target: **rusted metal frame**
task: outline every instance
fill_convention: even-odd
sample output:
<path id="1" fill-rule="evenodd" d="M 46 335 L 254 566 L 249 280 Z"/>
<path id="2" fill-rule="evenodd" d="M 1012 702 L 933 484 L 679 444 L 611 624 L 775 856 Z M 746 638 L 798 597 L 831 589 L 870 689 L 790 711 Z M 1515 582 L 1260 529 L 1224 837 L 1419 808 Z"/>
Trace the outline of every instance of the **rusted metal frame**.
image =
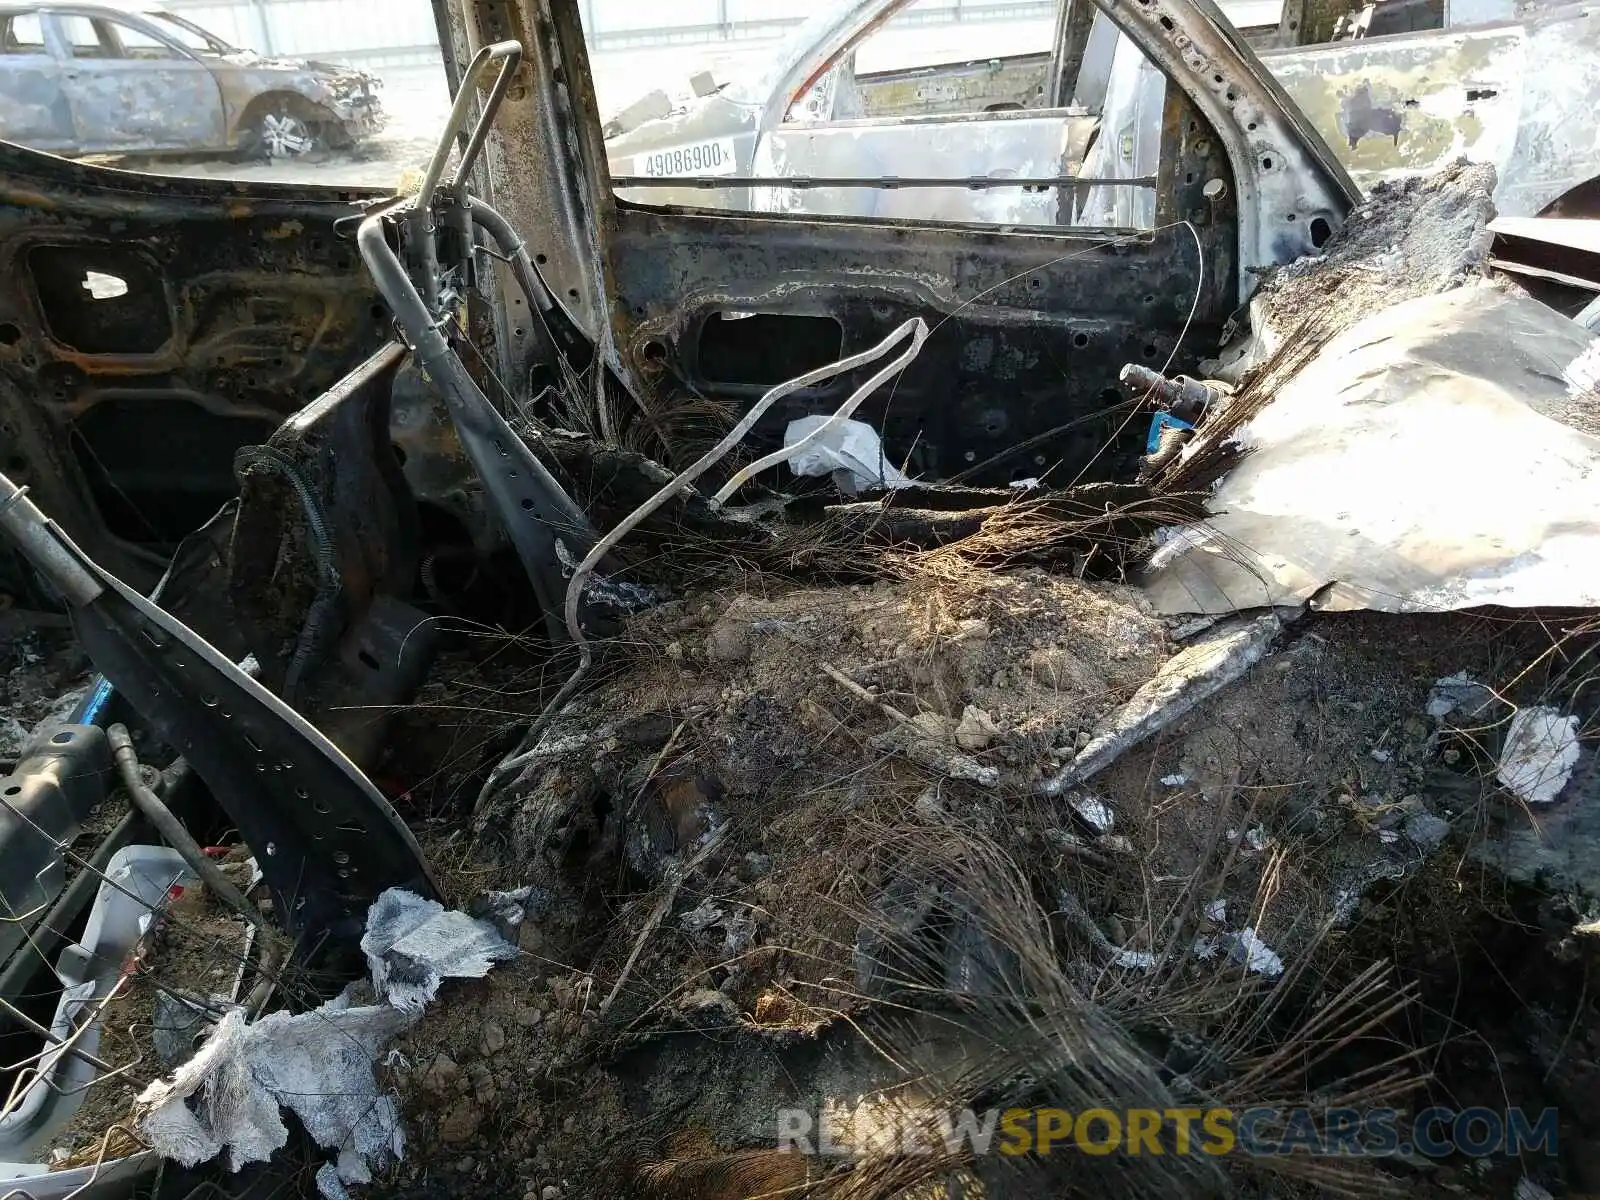
<path id="1" fill-rule="evenodd" d="M 554 294 L 529 256 L 525 243 L 508 220 L 494 208 L 481 200 L 468 200 L 465 214 L 470 224 L 479 227 L 509 262 L 515 276 L 552 351 L 564 354 L 575 369 L 583 369 L 592 359 L 593 346 L 582 333 L 566 308 Z"/>
<path id="2" fill-rule="evenodd" d="M 522 59 L 523 49 L 520 43 L 508 40 L 482 47 L 470 62 L 460 81 L 446 124 L 413 202 L 417 208 L 424 209 L 431 205 L 458 137 L 465 136 L 460 161 L 452 178 L 452 183 L 460 181 L 471 173 L 511 81 Z M 476 99 L 479 80 L 492 62 L 501 62 L 500 71 L 469 136 L 465 135 L 464 126 L 469 112 Z"/>
<path id="3" fill-rule="evenodd" d="M 1097 8 L 1091 0 L 1065 0 L 1058 17 L 1048 84 L 1047 107 L 1060 108 L 1069 105 L 1078 82 Z"/>
<path id="4" fill-rule="evenodd" d="M 436 0 L 472 42 L 512 36 L 524 44 L 524 66 L 502 105 L 493 136 L 486 143 L 476 189 L 520 231 L 545 280 L 596 349 L 597 360 L 627 392 L 638 397 L 644 390 L 616 349 L 613 336 L 612 287 L 607 243 L 613 222 L 614 205 L 577 0 Z M 501 378 L 524 380 L 538 355 L 537 339 L 526 321 L 506 321 L 500 328 Z M 601 369 L 587 376 L 596 426 L 603 436 L 615 435 L 616 420 Z M 521 298 L 518 282 L 509 278 L 502 283 L 505 312 L 514 313 Z"/>
<path id="5" fill-rule="evenodd" d="M 1108 17 L 1140 47 L 1141 51 L 1190 97 L 1221 140 L 1233 165 L 1238 198 L 1239 290 L 1241 301 L 1254 291 L 1258 271 L 1319 249 L 1314 232 L 1319 223 L 1331 231 L 1338 228 L 1361 194 L 1330 149 L 1211 0 L 1095 0 Z"/>

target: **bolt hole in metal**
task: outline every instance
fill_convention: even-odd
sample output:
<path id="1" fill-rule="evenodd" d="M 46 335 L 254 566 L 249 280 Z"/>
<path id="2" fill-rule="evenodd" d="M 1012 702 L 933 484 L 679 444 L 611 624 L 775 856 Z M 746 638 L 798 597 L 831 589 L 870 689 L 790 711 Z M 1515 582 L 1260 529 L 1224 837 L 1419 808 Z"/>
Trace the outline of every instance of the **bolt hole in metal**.
<path id="1" fill-rule="evenodd" d="M 1309 227 L 1312 243 L 1315 248 L 1321 248 L 1332 235 L 1332 228 L 1329 222 L 1324 218 L 1319 216 L 1310 220 Z"/>

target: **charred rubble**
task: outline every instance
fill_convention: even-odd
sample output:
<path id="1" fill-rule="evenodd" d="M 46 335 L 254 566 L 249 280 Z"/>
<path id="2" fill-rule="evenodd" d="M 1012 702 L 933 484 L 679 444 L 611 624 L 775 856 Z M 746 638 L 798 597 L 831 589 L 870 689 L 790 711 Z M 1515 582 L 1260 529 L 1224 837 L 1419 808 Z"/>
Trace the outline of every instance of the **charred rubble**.
<path id="1" fill-rule="evenodd" d="M 113 203 L 77 169 L 16 153 L 17 174 L 64 197 L 50 220 L 81 228 L 105 204 L 165 250 L 115 248 L 133 299 L 103 315 L 45 296 L 56 356 L 45 362 L 23 317 L 0 313 L 6 447 L 0 483 L 0 743 L 8 1102 L 0 1158 L 30 1195 L 612 1196 L 1562 1195 L 1600 1188 L 1589 1110 L 1600 1036 L 1589 978 L 1600 906 L 1592 671 L 1600 593 L 1572 564 L 1595 536 L 1581 484 L 1597 454 L 1585 343 L 1488 263 L 1491 176 L 1471 166 L 1376 192 L 1318 250 L 1269 272 L 1237 313 L 1236 213 L 1225 202 L 1117 254 L 1104 287 L 1149 286 L 1194 239 L 1197 283 L 1075 332 L 1032 249 L 973 234 L 960 262 L 1022 298 L 972 321 L 897 293 L 849 297 L 852 353 L 813 354 L 794 323 L 744 329 L 716 352 L 763 368 L 708 394 L 707 355 L 681 351 L 704 296 L 667 303 L 665 259 L 634 252 L 600 271 L 620 314 L 596 324 L 550 262 L 470 185 L 524 49 L 494 41 L 470 61 L 455 124 L 413 197 L 249 198 L 197 229 L 187 184 L 135 179 Z M 1393 1109 L 1402 1130 L 1431 1105 L 1557 1112 L 1555 1154 L 979 1155 L 958 1144 L 910 1153 L 904 1131 L 952 1110 L 1306 1108 L 1323 1139 L 1331 1111 Z M 1417 519 L 1348 573 L 1323 523 L 1278 521 L 1261 479 L 1304 452 L 1288 401 L 1318 371 L 1335 397 L 1380 377 L 1386 426 L 1339 425 L 1352 480 L 1397 440 L 1420 458 L 1442 437 L 1429 380 L 1457 380 L 1459 419 L 1496 422 L 1529 519 L 1475 552 L 1474 491 L 1406 498 Z M 134 421 L 139 405 L 96 384 L 97 355 L 134 356 L 166 392 L 240 397 L 227 416 L 181 425 L 167 478 L 90 421 Z M 940 409 L 1008 354 L 1019 393 L 965 450 Z M 840 1152 L 807 1157 L 778 1145 L 781 1111 L 830 1114 Z M 186 271 L 188 329 L 156 329 L 161 271 Z M 1178 92 L 1168 131 L 1196 164 L 1216 154 Z M 619 216 L 619 238 L 703 235 L 643 208 Z M 1502 315 L 1526 335 L 1467 360 L 1449 357 Z M 1388 341 L 1399 357 L 1354 379 L 1337 374 L 1352 353 Z M 797 251 L 775 238 L 734 249 L 768 267 Z M 1085 338 L 1066 374 L 1030 351 Z M 1252 513 L 1263 539 L 1230 542 L 1217 531 Z M 502 380 L 508 337 L 538 369 Z M 913 255 L 914 230 L 882 252 Z"/>

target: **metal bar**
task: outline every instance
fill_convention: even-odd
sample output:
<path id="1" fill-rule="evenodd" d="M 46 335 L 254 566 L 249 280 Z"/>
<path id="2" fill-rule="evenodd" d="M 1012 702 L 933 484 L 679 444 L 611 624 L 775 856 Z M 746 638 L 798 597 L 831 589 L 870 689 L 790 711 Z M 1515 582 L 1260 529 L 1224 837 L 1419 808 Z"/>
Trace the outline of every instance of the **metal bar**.
<path id="1" fill-rule="evenodd" d="M 1063 176 L 1027 178 L 952 177 L 825 177 L 683 176 L 669 177 L 624 175 L 611 177 L 615 189 L 690 187 L 708 190 L 756 186 L 803 190 L 830 187 L 894 190 L 905 188 L 961 188 L 978 191 L 1005 188 L 1051 188 L 1078 185 L 1138 187 L 1155 188 L 1157 177 L 1138 177 L 1122 179 Z"/>
<path id="2" fill-rule="evenodd" d="M 402 264 L 388 244 L 382 215 L 366 217 L 357 229 L 357 246 L 378 288 L 392 310 L 416 360 L 442 396 L 458 436 L 536 591 L 552 642 L 559 644 L 567 636 L 560 612 L 567 583 L 561 561 L 563 551 L 573 559 L 588 553 L 596 537 L 587 517 L 489 401 L 451 347 Z"/>
<path id="3" fill-rule="evenodd" d="M 482 143 L 481 134 L 492 119 L 510 72 L 514 71 L 520 61 L 522 48 L 519 42 L 507 40 L 484 47 L 473 57 L 461 79 L 444 129 L 414 201 L 416 207 L 425 207 L 429 204 L 443 177 L 457 135 L 464 125 L 470 105 L 476 96 L 479 78 L 492 60 L 507 60 L 489 100 L 463 152 L 462 163 L 463 170 L 471 169 L 472 161 L 467 157 L 470 150 L 474 159 Z"/>
<path id="4" fill-rule="evenodd" d="M 60 1047 L 63 1052 L 78 1058 L 106 1074 L 115 1073 L 117 1069 L 98 1057 L 74 1045 L 70 1041 L 59 1036 L 5 999 L 0 997 L 0 1011 L 52 1045 Z"/>
<path id="5" fill-rule="evenodd" d="M 484 104 L 478 120 L 462 152 L 460 161 L 452 177 L 452 185 L 459 185 L 467 178 L 475 164 L 521 59 L 522 52 L 520 44 L 513 41 L 499 44 L 515 48 L 507 56 Z"/>
<path id="6" fill-rule="evenodd" d="M 1511 273 L 1552 281 L 1566 286 L 1593 292 L 1600 292 L 1600 282 L 1548 269 L 1490 256 L 1486 263 L 1492 268 Z"/>
<path id="7" fill-rule="evenodd" d="M 25 487 L 19 487 L 0 473 L 0 533 L 8 534 L 31 564 L 73 606 L 89 604 L 103 591 L 102 585 L 86 569 L 73 552 L 64 536 L 27 497 Z"/>

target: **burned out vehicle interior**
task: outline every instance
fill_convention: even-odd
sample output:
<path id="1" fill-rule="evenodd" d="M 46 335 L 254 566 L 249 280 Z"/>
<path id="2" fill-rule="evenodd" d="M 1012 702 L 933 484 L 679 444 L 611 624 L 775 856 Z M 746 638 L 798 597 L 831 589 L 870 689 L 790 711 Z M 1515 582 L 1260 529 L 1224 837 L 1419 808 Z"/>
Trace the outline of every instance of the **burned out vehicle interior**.
<path id="1" fill-rule="evenodd" d="M 1261 265 L 1327 239 L 1348 199 L 1333 168 L 1304 213 L 1256 212 L 1258 185 L 1236 182 L 1224 140 L 1187 94 L 1171 93 L 1158 178 L 1136 184 L 1157 195 L 1157 229 L 1118 237 L 1061 231 L 733 216 L 617 203 L 591 165 L 557 161 L 526 188 L 534 167 L 501 169 L 494 197 L 528 248 L 551 310 L 535 312 L 510 271 L 463 249 L 463 220 L 439 226 L 440 275 L 424 298 L 470 297 L 482 350 L 465 352 L 497 403 L 571 429 L 593 427 L 670 463 L 707 404 L 741 411 L 773 385 L 866 348 L 911 317 L 960 325 L 961 336 L 932 337 L 895 387 L 868 399 L 860 416 L 882 429 L 889 457 L 923 478 L 994 485 L 1029 476 L 1052 481 L 1124 477 L 1142 436 L 1119 416 L 1118 372 L 1129 362 L 1182 374 L 1217 349 L 1220 332 Z M 165 180 L 80 168 L 9 148 L 8 277 L 15 283 L 0 330 L 7 371 L 7 466 L 90 553 L 144 586 L 159 576 L 173 547 L 238 491 L 233 456 L 336 387 L 390 339 L 394 314 L 360 262 L 352 220 L 376 195 Z M 397 426 L 394 444 L 422 504 L 470 512 L 414 426 Z M 852 387 L 847 376 L 800 392 L 756 427 L 752 444 L 771 446 L 788 416 L 835 408 Z M 491 142 L 531 113 L 526 99 L 502 102 Z M 1278 163 L 1262 154 L 1263 178 L 1306 170 L 1288 151 Z M 572 386 L 598 354 L 607 386 Z M 53 198 L 48 215 L 27 201 L 36 193 Z M 549 202 L 555 217 L 527 220 Z"/>
<path id="2" fill-rule="evenodd" d="M 1157 429 L 1167 417 L 1188 431 L 1224 393 L 1201 382 L 1250 330 L 1249 303 L 1274 269 L 1319 252 L 1343 229 L 1359 198 L 1344 171 L 1209 0 L 1066 1 L 1061 29 L 1083 34 L 1103 11 L 1168 77 L 1156 175 L 1139 179 L 1000 179 L 825 180 L 816 186 L 1033 190 L 1068 206 L 1079 188 L 1140 188 L 1155 198 L 1150 229 L 899 220 L 737 212 L 625 201 L 613 195 L 576 0 L 437 3 L 456 104 L 418 186 L 407 194 L 169 178 L 103 169 L 0 143 L 0 591 L 16 607 L 65 615 L 97 675 L 90 690 L 1 764 L 2 1034 L 15 1062 L 43 1052 L 54 1070 L 82 1072 L 98 1058 L 51 1023 L 63 995 L 56 952 L 83 934 L 102 872 L 120 850 L 160 833 L 175 847 L 248 846 L 266 894 L 254 963 L 302 966 L 311 982 L 283 1002 L 311 1010 L 377 960 L 362 923 L 397 888 L 429 902 L 455 899 L 417 830 L 482 816 L 577 690 L 606 674 L 606 641 L 628 619 L 673 599 L 675 530 L 715 541 L 726 558 L 853 585 L 880 578 L 826 539 L 844 530 L 873 547 L 936 549 L 1024 494 L 1131 542 L 1195 516 L 1213 479 L 1158 480 L 1176 448 Z M 498 736 L 475 748 L 467 785 L 427 812 L 411 786 L 390 786 L 390 725 L 466 627 L 528 634 L 542 672 Z M 26 1121 L 0 1120 L 0 1163 L 37 1163 L 79 1091 L 57 1081 Z M 788 463 L 848 419 L 876 433 L 868 461 L 802 476 Z M 102 1174 L 110 1143 L 71 1163 L 92 1195 L 147 1194 L 153 1164 Z M 1037 550 L 1081 579 L 1124 581 L 1128 562 L 1084 540 Z M 573 823 L 550 838 L 589 849 L 620 836 Z M 89 820 L 119 783 L 134 803 L 106 828 Z M 621 819 L 609 799 L 583 815 L 596 828 Z M 161 1194 L 186 1195 L 196 1180 L 173 1168 Z M 274 990 L 246 988 L 259 1015 Z M 214 1167 L 216 1189 L 246 1184 Z M 341 1160 L 339 1186 L 365 1182 Z"/>

